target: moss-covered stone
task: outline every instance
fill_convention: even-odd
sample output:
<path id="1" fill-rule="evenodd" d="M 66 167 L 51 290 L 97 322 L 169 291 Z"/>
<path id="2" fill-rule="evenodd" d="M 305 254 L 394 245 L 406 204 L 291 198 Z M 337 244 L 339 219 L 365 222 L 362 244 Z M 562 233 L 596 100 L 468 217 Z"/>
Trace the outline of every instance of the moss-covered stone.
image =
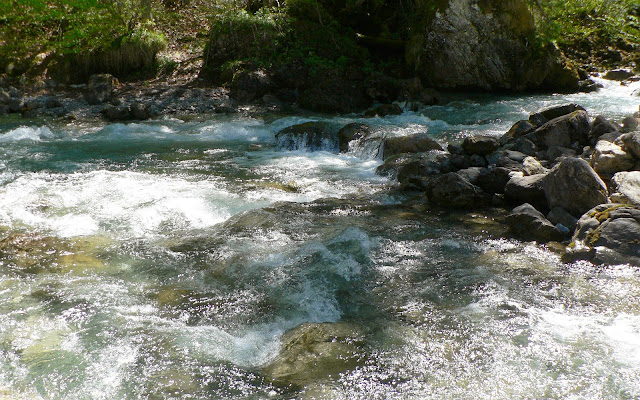
<path id="1" fill-rule="evenodd" d="M 344 322 L 336 323 L 306 323 L 286 333 L 282 339 L 282 346 L 279 357 L 263 369 L 264 373 L 272 379 L 280 383 L 304 386 L 312 382 L 332 377 L 337 378 L 339 374 L 357 367 L 365 361 L 364 349 L 365 341 L 365 331 L 357 325 Z"/>

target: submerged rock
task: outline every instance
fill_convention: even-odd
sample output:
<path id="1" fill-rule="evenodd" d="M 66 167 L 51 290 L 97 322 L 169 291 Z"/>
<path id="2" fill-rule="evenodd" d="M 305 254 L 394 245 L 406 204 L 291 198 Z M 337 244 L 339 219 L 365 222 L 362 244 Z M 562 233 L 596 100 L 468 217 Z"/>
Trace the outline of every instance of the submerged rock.
<path id="1" fill-rule="evenodd" d="M 341 373 L 354 369 L 365 361 L 364 350 L 365 333 L 363 329 L 354 324 L 343 322 L 336 323 L 306 323 L 286 333 L 282 339 L 282 345 L 279 356 L 270 364 L 263 368 L 264 374 L 277 382 L 302 386 L 331 376 L 336 377 Z"/>
<path id="2" fill-rule="evenodd" d="M 56 238 L 52 236 L 45 236 L 33 233 L 29 234 L 12 233 L 0 240 L 0 261 L 26 272 L 31 273 L 69 273 L 80 274 L 89 273 L 106 268 L 107 264 L 101 258 L 101 249 L 108 244 L 108 240 L 101 237 L 86 237 L 73 240 Z"/>
<path id="3" fill-rule="evenodd" d="M 571 262 L 582 259 L 591 261 L 595 263 L 619 264 L 624 263 L 640 266 L 640 207 L 622 204 L 601 204 L 590 210 L 581 217 L 571 243 L 567 248 L 563 258 L 563 262 Z"/>

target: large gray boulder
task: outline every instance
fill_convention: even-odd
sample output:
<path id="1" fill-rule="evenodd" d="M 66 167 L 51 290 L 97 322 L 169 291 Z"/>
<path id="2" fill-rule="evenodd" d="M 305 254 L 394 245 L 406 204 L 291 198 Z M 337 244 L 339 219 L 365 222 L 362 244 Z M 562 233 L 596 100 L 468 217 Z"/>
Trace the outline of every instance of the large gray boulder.
<path id="1" fill-rule="evenodd" d="M 429 184 L 426 192 L 428 199 L 432 204 L 446 208 L 465 209 L 469 209 L 480 208 L 489 204 L 490 199 L 488 195 L 482 191 L 479 187 L 471 183 L 458 173 L 451 172 L 439 176 L 432 180 Z"/>
<path id="2" fill-rule="evenodd" d="M 434 150 L 443 151 L 443 147 L 434 140 L 429 137 L 426 133 L 397 137 L 391 137 L 384 139 L 382 146 L 383 153 L 381 158 L 385 159 L 391 156 L 399 154 L 416 153 L 426 152 Z"/>
<path id="3" fill-rule="evenodd" d="M 543 53 L 533 54 L 529 41 L 533 39 L 535 32 L 535 22 L 526 0 L 482 0 L 447 0 L 434 2 L 428 1 L 416 3 L 416 23 L 412 29 L 405 56 L 408 62 L 420 76 L 424 84 L 430 87 L 492 90 L 499 89 L 517 90 L 554 86 L 554 90 L 578 90 L 578 73 L 564 67 L 557 54 Z"/>
<path id="4" fill-rule="evenodd" d="M 506 185 L 504 191 L 506 199 L 515 204 L 529 203 L 541 209 L 546 208 L 547 203 L 544 190 L 543 183 L 546 174 L 541 174 L 525 176 L 521 173 L 514 173 Z"/>
<path id="5" fill-rule="evenodd" d="M 616 173 L 611 180 L 611 201 L 618 203 L 631 204 L 640 206 L 640 171 L 627 171 Z"/>
<path id="6" fill-rule="evenodd" d="M 535 113 L 530 115 L 529 121 L 534 124 L 540 126 L 549 121 L 559 117 L 571 114 L 576 111 L 586 111 L 583 107 L 578 104 L 572 103 L 549 107 L 540 110 Z"/>
<path id="7" fill-rule="evenodd" d="M 462 147 L 467 154 L 487 155 L 498 149 L 500 146 L 499 140 L 497 138 L 488 136 L 474 136 L 465 138 L 462 144 Z"/>
<path id="8" fill-rule="evenodd" d="M 506 218 L 506 222 L 512 232 L 527 239 L 532 239 L 542 241 L 562 241 L 564 234 L 557 228 L 538 211 L 531 205 L 526 203 L 513 209 L 511 213 Z"/>
<path id="9" fill-rule="evenodd" d="M 578 158 L 565 158 L 550 171 L 545 177 L 543 181 L 543 186 L 545 195 L 549 208 L 562 207 L 574 216 L 579 216 L 596 206 L 608 202 L 608 191 L 606 185 L 602 180 L 586 161 Z"/>
<path id="10" fill-rule="evenodd" d="M 629 264 L 640 266 L 640 208 L 636 206 L 620 204 L 602 204 L 590 210 L 581 217 L 571 243 L 563 256 L 563 261 L 570 262 L 582 259 L 589 260 L 598 264 Z"/>
<path id="11" fill-rule="evenodd" d="M 622 147 L 636 158 L 640 159 L 640 132 L 632 132 L 623 135 L 619 137 L 616 141 L 617 144 L 622 145 Z"/>
<path id="12" fill-rule="evenodd" d="M 564 115 L 551 120 L 545 123 L 528 136 L 533 140 L 535 144 L 545 149 L 557 147 L 566 148 L 576 147 L 581 149 L 583 144 L 588 144 L 591 127 L 587 111 L 579 110 L 570 114 Z"/>
<path id="13" fill-rule="evenodd" d="M 597 142 L 591 158 L 591 165 L 598 174 L 608 179 L 617 172 L 629 170 L 633 168 L 636 162 L 632 155 L 628 153 L 620 146 L 614 143 L 605 140 L 601 140 Z"/>

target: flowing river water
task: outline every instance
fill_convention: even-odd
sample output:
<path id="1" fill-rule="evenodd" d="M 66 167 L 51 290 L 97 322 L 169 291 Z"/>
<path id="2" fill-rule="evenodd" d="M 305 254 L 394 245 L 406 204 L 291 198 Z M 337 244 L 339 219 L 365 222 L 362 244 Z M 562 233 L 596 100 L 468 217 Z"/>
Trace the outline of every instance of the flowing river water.
<path id="1" fill-rule="evenodd" d="M 585 262 L 562 264 L 557 254 L 541 245 L 503 238 L 501 228 L 488 216 L 431 211 L 390 191 L 393 182 L 374 173 L 381 162 L 367 149 L 346 154 L 277 150 L 274 135 L 282 128 L 313 119 L 341 124 L 362 120 L 394 136 L 425 131 L 443 143 L 479 133 L 501 135 L 516 121 L 543 107 L 572 101 L 584 106 L 592 116 L 601 114 L 618 120 L 637 111 L 640 98 L 630 96 L 635 88 L 604 81 L 605 88 L 593 94 L 454 98 L 444 104 L 393 117 L 365 119 L 354 116 L 206 116 L 122 124 L 49 122 L 9 119 L 0 122 L 0 399 L 280 399 L 303 398 L 352 399 L 640 399 L 640 268 L 634 265 L 595 266 Z M 309 323 L 351 333 L 325 341 L 313 360 L 300 360 L 286 379 L 279 379 L 273 365 L 282 359 L 288 331 Z"/>

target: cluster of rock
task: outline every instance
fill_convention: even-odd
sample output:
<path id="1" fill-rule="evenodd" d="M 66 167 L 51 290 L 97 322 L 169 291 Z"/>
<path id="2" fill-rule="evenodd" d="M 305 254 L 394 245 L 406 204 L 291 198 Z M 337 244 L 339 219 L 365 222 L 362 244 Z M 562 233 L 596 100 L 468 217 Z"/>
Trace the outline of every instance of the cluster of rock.
<path id="1" fill-rule="evenodd" d="M 635 131 L 640 121 L 637 115 L 625 118 L 621 126 L 601 116 L 592 119 L 580 105 L 567 104 L 540 111 L 517 123 L 501 137 L 476 136 L 466 138 L 461 144 L 449 144 L 446 149 L 425 134 L 397 137 L 385 137 L 367 124 L 351 123 L 339 129 L 327 123 L 312 122 L 287 128 L 276 135 L 280 148 L 336 151 L 347 152 L 374 142 L 375 154 L 384 160 L 377 172 L 397 179 L 401 190 L 424 192 L 427 200 L 432 206 L 459 209 L 479 209 L 492 206 L 515 207 L 504 220 L 515 234 L 540 241 L 572 241 L 565 254 L 565 260 L 589 259 L 595 262 L 610 262 L 614 260 L 638 263 L 640 257 L 640 131 Z"/>
<path id="2" fill-rule="evenodd" d="M 20 90 L 8 84 L 4 85 L 0 81 L 0 115 L 11 114 L 18 114 L 26 118 L 42 117 L 72 119 L 104 119 L 108 121 L 121 121 L 144 120 L 161 115 L 218 113 L 236 112 L 237 107 L 226 89 L 218 88 L 177 87 L 164 84 L 150 86 L 121 83 L 110 74 L 98 74 L 90 77 L 87 84 L 71 85 L 62 85 L 54 82 L 46 83 L 24 90 Z"/>

